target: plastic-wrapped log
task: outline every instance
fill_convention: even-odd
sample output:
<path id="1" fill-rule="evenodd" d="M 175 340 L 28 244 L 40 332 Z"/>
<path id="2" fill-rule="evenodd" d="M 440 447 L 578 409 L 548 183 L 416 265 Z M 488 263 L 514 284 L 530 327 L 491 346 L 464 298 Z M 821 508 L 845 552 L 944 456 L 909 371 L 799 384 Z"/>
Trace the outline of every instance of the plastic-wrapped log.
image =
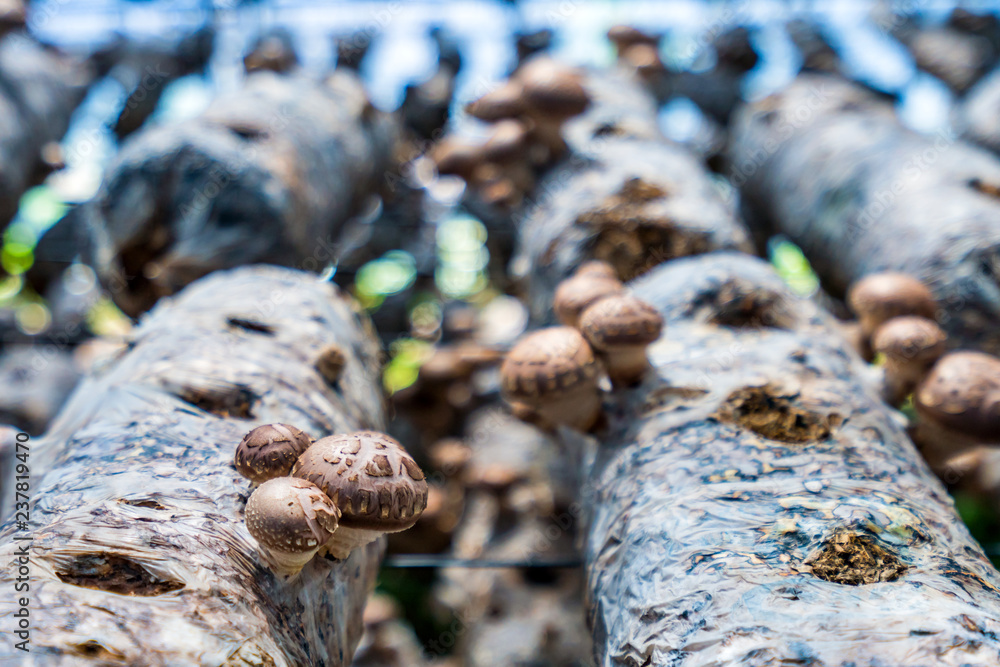
<path id="1" fill-rule="evenodd" d="M 667 263 L 630 285 L 635 294 L 654 305 L 666 319 L 665 335 L 650 350 L 652 369 L 641 386 L 612 396 L 606 410 L 610 424 L 601 437 L 583 504 L 590 512 L 586 554 L 589 611 L 598 666 L 671 666 L 860 665 L 885 667 L 994 664 L 1000 654 L 1000 578 L 960 520 L 945 489 L 928 470 L 900 424 L 863 377 L 866 367 L 840 336 L 828 315 L 813 303 L 794 297 L 764 261 L 737 253 L 716 253 Z"/>
<path id="2" fill-rule="evenodd" d="M 599 154 L 607 141 L 629 139 L 662 141 L 662 135 L 658 126 L 656 101 L 643 85 L 635 73 L 624 67 L 583 70 L 583 85 L 591 101 L 585 112 L 568 120 L 560 131 L 570 150 L 569 154 L 552 170 L 560 173 L 571 172 L 589 163 L 595 153 Z M 484 201 L 474 192 L 468 192 L 463 204 L 485 223 L 489 231 L 488 242 L 494 282 L 503 285 L 508 278 L 507 265 L 514 251 L 521 214 L 527 203 L 512 211 L 510 207 L 493 205 Z M 527 196 L 527 202 L 547 198 L 552 182 L 543 178 Z M 462 134 L 464 129 L 459 125 L 457 133 Z"/>
<path id="3" fill-rule="evenodd" d="M 79 63 L 62 56 L 21 34 L 10 34 L 0 39 L 0 165 L 4 165 L 0 173 L 0 229 L 6 226 L 15 214 L 21 195 L 45 176 L 48 168 L 43 157 L 43 147 L 62 138 L 68 127 L 71 114 L 83 97 L 91 77 L 90 71 Z"/>
<path id="4" fill-rule="evenodd" d="M 212 55 L 215 29 L 205 26 L 182 38 L 175 44 L 166 44 L 159 41 L 147 44 L 122 43 L 111 48 L 106 57 L 116 61 L 110 73 L 127 91 L 126 99 L 112 130 L 120 141 L 140 128 L 155 110 L 167 86 L 178 78 L 203 71 Z"/>
<path id="5" fill-rule="evenodd" d="M 951 135 L 923 136 L 900 126 L 890 106 L 861 88 L 831 77 L 802 75 L 785 90 L 743 109 L 736 120 L 730 152 L 733 178 L 741 187 L 759 233 L 783 233 L 802 248 L 831 295 L 842 296 L 851 282 L 877 271 L 900 271 L 914 275 L 930 286 L 943 308 L 941 320 L 954 346 L 976 348 L 1000 354 L 1000 160 L 984 150 L 955 140 Z"/>
<path id="6" fill-rule="evenodd" d="M 519 245 L 511 269 L 520 279 L 529 276 L 529 306 L 536 321 L 543 322 L 552 319 L 551 299 L 556 285 L 588 257 L 609 261 L 623 280 L 629 280 L 665 260 L 720 250 L 752 251 L 749 235 L 735 211 L 698 159 L 684 148 L 663 140 L 645 140 L 610 137 L 592 147 L 587 157 L 572 158 L 552 171 L 538 184 L 536 204 L 526 210 L 519 224 Z"/>
<path id="7" fill-rule="evenodd" d="M 21 537 L 30 534 L 30 593 L 31 634 L 29 654 L 15 649 L 13 640 L 0 647 L 0 665 L 347 665 L 362 631 L 361 613 L 375 580 L 383 544 L 375 542 L 341 562 L 315 558 L 293 582 L 281 583 L 264 566 L 242 520 L 249 485 L 231 465 L 235 444 L 255 425 L 276 421 L 295 424 L 314 436 L 384 426 L 375 339 L 366 321 L 334 287 L 307 274 L 271 267 L 252 267 L 212 275 L 156 308 L 135 331 L 129 349 L 103 372 L 84 381 L 43 440 L 30 442 L 30 531 L 19 530 L 14 515 L 0 530 L 0 552 L 4 563 L 14 562 Z M 325 349 L 335 343 L 348 359 L 340 381 L 331 386 L 315 366 Z M 2 614 L 12 619 L 18 596 L 9 596 L 0 603 Z M 0 578 L 12 591 L 17 570 L 8 566 Z"/>
<path id="8" fill-rule="evenodd" d="M 145 311 L 161 296 L 167 295 L 213 270 L 258 262 L 288 265 L 314 270 L 339 257 L 340 232 L 382 185 L 396 137 L 396 123 L 372 107 L 356 75 L 340 70 L 324 82 L 261 71 L 251 75 L 243 89 L 217 100 L 198 118 L 176 125 L 145 129 L 132 136 L 110 168 L 90 210 L 89 223 L 94 239 L 95 264 L 118 305 L 131 316 Z"/>
<path id="9" fill-rule="evenodd" d="M 963 9 L 955 9 L 944 25 L 922 26 L 913 18 L 877 10 L 873 17 L 883 32 L 889 31 L 908 48 L 918 68 L 940 79 L 958 94 L 963 93 L 978 81 L 982 75 L 995 65 L 1000 54 L 1000 19 L 989 13 L 975 14 Z"/>
<path id="10" fill-rule="evenodd" d="M 996 153 L 1000 153 L 1000 102 L 1000 70 L 995 70 L 974 86 L 955 108 L 955 124 L 963 137 Z"/>
<path id="11" fill-rule="evenodd" d="M 573 154 L 589 155 L 593 150 L 600 150 L 603 140 L 611 137 L 656 140 L 662 136 L 657 119 L 657 103 L 634 72 L 623 66 L 609 68 L 585 70 L 583 85 L 590 98 L 590 105 L 584 113 L 567 121 L 563 129 L 564 136 Z"/>

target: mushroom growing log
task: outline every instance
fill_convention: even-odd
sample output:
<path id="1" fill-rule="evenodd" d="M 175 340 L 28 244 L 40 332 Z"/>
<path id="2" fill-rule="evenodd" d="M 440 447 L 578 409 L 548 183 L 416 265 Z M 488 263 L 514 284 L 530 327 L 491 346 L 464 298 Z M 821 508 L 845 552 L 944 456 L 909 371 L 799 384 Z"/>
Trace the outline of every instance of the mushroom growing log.
<path id="1" fill-rule="evenodd" d="M 740 185 L 757 231 L 763 239 L 770 233 L 783 233 L 802 248 L 830 294 L 842 297 L 851 283 L 870 273 L 892 271 L 910 274 L 930 287 L 942 310 L 939 320 L 952 346 L 977 348 L 997 355 L 1000 349 L 1000 160 L 985 151 L 955 140 L 951 135 L 923 136 L 906 129 L 897 121 L 890 105 L 861 88 L 829 77 L 802 75 L 785 90 L 744 108 L 736 119 L 730 150 L 733 180 Z"/>
<path id="2" fill-rule="evenodd" d="M 352 217 L 371 207 L 371 201 L 385 183 L 398 128 L 392 118 L 372 108 L 357 76 L 341 69 L 322 82 L 265 71 L 253 73 L 243 89 L 215 101 L 200 117 L 182 124 L 144 129 L 126 142 L 90 207 L 87 225 L 92 230 L 95 265 L 120 308 L 133 317 L 145 311 L 156 301 L 213 270 L 260 262 L 318 270 L 350 251 L 350 234 L 342 234 Z"/>
<path id="3" fill-rule="evenodd" d="M 91 75 L 87 68 L 44 47 L 22 34 L 9 34 L 0 39 L 0 166 L 0 229 L 6 226 L 16 213 L 21 195 L 29 188 L 40 182 L 54 167 L 51 156 L 45 156 L 47 146 L 57 148 L 57 144 L 68 128 L 71 114 L 85 94 Z"/>
<path id="4" fill-rule="evenodd" d="M 677 667 L 794 664 L 911 666 L 994 664 L 1000 651 L 1000 578 L 960 520 L 943 486 L 928 470 L 900 424 L 864 379 L 865 366 L 838 333 L 831 317 L 813 303 L 795 297 L 764 262 L 744 255 L 718 253 L 668 262 L 629 285 L 635 295 L 654 306 L 666 320 L 666 334 L 649 349 L 653 369 L 639 388 L 613 393 L 606 405 L 608 429 L 601 437 L 583 501 L 590 514 L 585 552 L 590 620 L 598 666 L 672 665 Z"/>
<path id="5" fill-rule="evenodd" d="M 369 324 L 336 288 L 307 274 L 271 267 L 253 267 L 212 275 L 160 305 L 144 320 L 119 358 L 80 386 L 44 439 L 30 442 L 30 578 L 31 653 L 22 655 L 9 641 L 0 650 L 0 663 L 60 665 L 347 665 L 361 634 L 361 611 L 374 584 L 383 545 L 374 542 L 342 562 L 313 558 L 294 581 L 280 582 L 268 569 L 244 525 L 244 507 L 251 488 L 232 465 L 235 447 L 251 428 L 262 423 L 291 422 L 317 435 L 383 427 L 384 418 L 377 362 L 378 348 Z M 335 342 L 346 352 L 342 382 L 334 389 L 315 366 L 325 348 Z M 5 563 L 14 562 L 26 531 L 12 518 L 0 530 L 0 552 Z M 0 612 L 12 619 L 17 597 L 9 596 L 0 603 Z M 7 567 L 0 578 L 13 591 L 16 568 Z"/>
<path id="6" fill-rule="evenodd" d="M 578 265 L 588 258 L 608 261 L 620 280 L 629 280 L 658 264 L 674 258 L 722 250 L 752 251 L 752 244 L 742 221 L 699 161 L 689 150 L 662 139 L 636 139 L 611 136 L 595 140 L 588 153 L 574 156 L 547 174 L 538 184 L 535 204 L 525 209 L 520 220 L 518 249 L 512 264 L 512 272 L 521 279 L 529 277 L 529 306 L 533 317 L 540 322 L 553 322 L 552 300 L 557 284 L 571 275 Z"/>

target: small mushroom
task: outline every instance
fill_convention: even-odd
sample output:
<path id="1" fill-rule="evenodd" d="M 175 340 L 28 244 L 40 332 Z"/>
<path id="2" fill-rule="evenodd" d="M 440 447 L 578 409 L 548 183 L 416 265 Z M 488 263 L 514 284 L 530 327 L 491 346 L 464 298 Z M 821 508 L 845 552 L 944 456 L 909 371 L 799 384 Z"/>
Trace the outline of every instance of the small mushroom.
<path id="1" fill-rule="evenodd" d="M 502 166 L 507 176 L 522 190 L 527 190 L 534 186 L 534 175 L 531 169 L 528 155 L 529 143 L 529 130 L 522 122 L 515 120 L 504 120 L 495 124 L 493 131 L 482 150 L 484 159 L 488 161 Z"/>
<path id="2" fill-rule="evenodd" d="M 940 358 L 914 392 L 914 405 L 918 418 L 914 436 L 932 467 L 938 470 L 948 461 L 981 445 L 1000 446 L 1000 359 L 985 353 L 970 351 L 949 352 Z"/>
<path id="3" fill-rule="evenodd" d="M 937 305 L 929 289 L 917 279 L 909 275 L 900 273 L 885 272 L 868 275 L 852 285 L 847 296 L 848 305 L 858 318 L 864 339 L 869 343 L 877 328 L 892 318 L 910 315 L 932 319 L 936 319 Z M 870 358 L 870 353 L 865 358 Z"/>
<path id="4" fill-rule="evenodd" d="M 883 396 L 888 403 L 897 407 L 910 395 L 932 366 L 946 351 L 946 333 L 934 322 L 923 317 L 905 316 L 891 319 L 876 330 L 872 340 L 874 351 L 885 357 Z"/>
<path id="5" fill-rule="evenodd" d="M 314 484 L 306 480 L 289 477 L 280 477 L 263 482 L 251 495 L 246 505 L 245 522 L 248 530 L 261 546 L 261 554 L 274 573 L 286 577 L 295 576 L 337 531 L 340 511 L 327 495 Z"/>
<path id="6" fill-rule="evenodd" d="M 316 369 L 329 385 L 334 386 L 339 380 L 343 372 L 347 359 L 343 348 L 339 345 L 335 344 L 331 344 L 322 350 L 319 355 L 315 364 Z"/>
<path id="7" fill-rule="evenodd" d="M 651 305 L 630 294 L 623 293 L 603 298 L 586 309 L 580 317 L 580 329 L 592 346 L 602 354 L 612 384 L 617 387 L 632 386 L 641 380 L 648 366 L 646 347 L 659 338 L 663 329 L 663 318 Z"/>
<path id="8" fill-rule="evenodd" d="M 268 70 L 278 73 L 288 72 L 298 66 L 298 59 L 291 34 L 283 30 L 279 30 L 260 36 L 250 51 L 243 58 L 245 72 L 249 73 L 260 70 Z"/>
<path id="9" fill-rule="evenodd" d="M 423 472 L 398 441 L 384 434 L 373 432 L 359 432 L 321 438 L 302 454 L 292 470 L 292 475 L 314 483 L 330 497 L 341 513 L 340 526 L 325 547 L 334 558 L 346 559 L 352 550 L 374 541 L 383 534 L 405 530 L 415 523 L 427 505 L 428 488 Z"/>
<path id="10" fill-rule="evenodd" d="M 240 474 L 255 484 L 260 484 L 273 478 L 287 476 L 298 458 L 313 442 L 310 436 L 293 426 L 285 424 L 276 423 L 257 427 L 246 434 L 237 447 L 234 459 L 234 465 Z"/>
<path id="11" fill-rule="evenodd" d="M 523 95 L 523 87 L 519 81 L 510 80 L 464 107 L 467 113 L 480 120 L 487 122 L 492 122 L 519 117 L 527 111 Z"/>
<path id="12" fill-rule="evenodd" d="M 607 33 L 607 37 L 614 45 L 619 55 L 629 48 L 638 45 L 657 46 L 660 40 L 659 36 L 646 33 L 632 26 L 619 24 L 611 27 Z"/>
<path id="13" fill-rule="evenodd" d="M 545 425 L 561 425 L 587 432 L 597 423 L 601 413 L 601 397 L 598 388 L 598 365 L 592 349 L 580 333 L 571 327 L 551 327 L 529 334 L 516 343 L 507 355 L 501 367 L 501 388 L 505 399 L 521 417 L 529 410 L 538 416 Z"/>
<path id="14" fill-rule="evenodd" d="M 439 175 L 460 177 L 467 181 L 472 179 L 473 174 L 482 161 L 482 145 L 454 137 L 446 137 L 431 149 L 429 156 L 436 166 Z"/>
<path id="15" fill-rule="evenodd" d="M 656 82 L 658 78 L 663 76 L 667 71 L 656 46 L 645 44 L 639 44 L 626 48 L 620 55 L 621 60 L 633 68 L 645 80 L 651 83 Z"/>
<path id="16" fill-rule="evenodd" d="M 534 137 L 548 149 L 549 160 L 559 159 L 566 151 L 567 147 L 561 135 L 561 128 L 567 120 L 584 112 L 590 106 L 590 98 L 582 83 L 580 75 L 574 70 L 546 57 L 532 59 L 518 71 L 517 75 L 523 86 L 523 98 L 528 107 L 527 115 L 535 124 Z"/>
<path id="17" fill-rule="evenodd" d="M 553 298 L 553 308 L 559 321 L 567 326 L 578 327 L 582 311 L 603 297 L 622 292 L 624 288 L 623 284 L 615 277 L 613 268 L 605 262 L 594 262 L 586 264 L 575 274 L 558 285 Z"/>

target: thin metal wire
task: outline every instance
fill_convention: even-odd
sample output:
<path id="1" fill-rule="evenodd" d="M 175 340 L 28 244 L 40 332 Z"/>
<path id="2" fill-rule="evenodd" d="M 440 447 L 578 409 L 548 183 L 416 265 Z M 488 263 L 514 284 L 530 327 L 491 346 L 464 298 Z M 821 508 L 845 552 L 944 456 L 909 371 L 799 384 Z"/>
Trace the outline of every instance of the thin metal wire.
<path id="1" fill-rule="evenodd" d="M 583 560 L 578 556 L 571 556 L 559 559 L 543 560 L 468 559 L 430 554 L 399 554 L 388 556 L 383 563 L 383 567 L 402 569 L 419 569 L 452 567 L 474 569 L 540 568 L 567 569 L 578 568 L 583 565 Z"/>

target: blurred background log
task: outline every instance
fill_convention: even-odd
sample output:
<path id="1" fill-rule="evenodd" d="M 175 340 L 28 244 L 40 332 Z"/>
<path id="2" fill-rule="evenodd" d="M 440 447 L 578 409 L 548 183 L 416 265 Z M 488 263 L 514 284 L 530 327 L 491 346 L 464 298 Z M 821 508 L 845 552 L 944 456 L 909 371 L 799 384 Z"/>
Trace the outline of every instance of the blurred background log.
<path id="1" fill-rule="evenodd" d="M 240 91 L 218 99 L 195 121 L 146 129 L 125 143 L 85 216 L 91 232 L 95 266 L 120 309 L 134 317 L 165 296 L 211 271 L 257 262 L 281 264 L 319 271 L 348 252 L 352 241 L 340 235 L 351 219 L 377 206 L 379 192 L 391 167 L 398 128 L 394 119 L 372 108 L 357 76 L 341 69 L 321 83 L 302 77 L 284 76 L 268 71 L 254 72 Z"/>
<path id="2" fill-rule="evenodd" d="M 609 137 L 587 155 L 559 167 L 540 181 L 536 203 L 527 209 L 519 226 L 519 242 L 511 270 L 516 278 L 526 282 L 530 312 L 539 323 L 552 322 L 551 301 L 556 285 L 586 259 L 601 259 L 613 264 L 620 279 L 629 280 L 662 262 L 680 257 L 722 250 L 753 251 L 749 235 L 734 210 L 733 198 L 725 198 L 725 186 L 716 185 L 696 157 L 690 151 L 665 140 L 634 140 Z"/>
<path id="3" fill-rule="evenodd" d="M 1000 352 L 1000 281 L 1000 160 L 943 132 L 936 136 L 918 135 L 899 124 L 890 105 L 861 88 L 833 78 L 804 74 L 785 90 L 744 108 L 735 120 L 730 150 L 731 178 L 742 190 L 750 221 L 762 244 L 771 234 L 782 233 L 801 247 L 829 293 L 842 298 L 849 284 L 867 274 L 880 271 L 899 271 L 913 275 L 931 287 L 943 310 L 940 320 L 953 346 L 978 348 L 995 354 Z"/>
<path id="4" fill-rule="evenodd" d="M 231 465 L 235 444 L 255 425 L 276 421 L 294 423 L 317 438 L 333 432 L 384 428 L 376 342 L 366 318 L 336 288 L 310 275 L 277 268 L 254 267 L 218 274 L 195 285 L 150 313 L 114 363 L 86 380 L 67 405 L 45 439 L 30 443 L 32 643 L 26 662 L 10 641 L 0 651 L 0 664 L 63 665 L 210 664 L 347 665 L 362 632 L 361 611 L 374 582 L 383 546 L 381 541 L 357 551 L 344 563 L 315 558 L 294 582 L 280 583 L 261 563 L 241 517 L 250 486 Z M 321 351 L 330 344 L 342 346 L 347 360 L 341 380 L 331 385 L 314 367 Z M 0 552 L 9 561 L 17 546 L 18 524 L 10 519 L 1 530 Z M 13 613 L 14 597 L 0 603 L 4 615 Z M 4 583 L 13 587 L 14 569 L 0 575 Z"/>
<path id="5" fill-rule="evenodd" d="M 636 295 L 654 305 L 666 319 L 665 336 L 649 350 L 653 368 L 640 387 L 612 396 L 606 410 L 610 424 L 600 439 L 584 502 L 589 514 L 586 560 L 590 617 L 598 665 L 841 664 L 986 664 L 1000 649 L 995 634 L 1000 627 L 1000 578 L 959 519 L 943 487 L 928 470 L 892 413 L 862 379 L 866 369 L 816 305 L 793 296 L 766 263 L 743 255 L 720 253 L 666 263 L 630 285 Z"/>
<path id="6" fill-rule="evenodd" d="M 7 226 L 17 210 L 20 198 L 26 190 L 42 181 L 51 171 L 60 167 L 58 143 L 69 126 L 71 114 L 83 98 L 94 72 L 82 64 L 38 43 L 24 34 L 10 33 L 0 38 L 0 166 L 0 230 Z"/>

